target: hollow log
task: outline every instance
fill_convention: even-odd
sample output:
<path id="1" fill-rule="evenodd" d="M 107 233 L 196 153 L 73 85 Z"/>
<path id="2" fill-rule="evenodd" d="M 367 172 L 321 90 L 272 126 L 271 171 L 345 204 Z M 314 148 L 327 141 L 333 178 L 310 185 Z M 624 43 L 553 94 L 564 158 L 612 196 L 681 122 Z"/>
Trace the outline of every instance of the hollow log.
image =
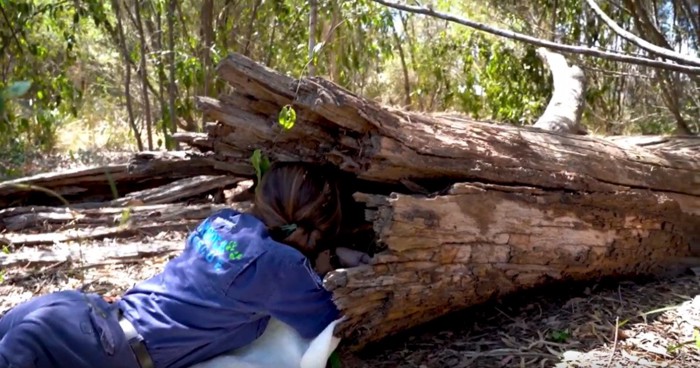
<path id="1" fill-rule="evenodd" d="M 196 104 L 210 121 L 206 135 L 186 136 L 187 141 L 211 151 L 217 168 L 242 176 L 254 176 L 248 160 L 253 149 L 260 149 L 274 160 L 297 160 L 333 164 L 355 177 L 354 198 L 363 207 L 364 220 L 371 224 L 376 241 L 370 265 L 332 271 L 324 279 L 325 286 L 333 291 L 336 302 L 348 319 L 335 331 L 346 339 L 344 344 L 354 349 L 450 312 L 514 292 L 549 283 L 676 271 L 696 262 L 700 243 L 700 155 L 685 144 L 663 144 L 652 150 L 647 143 L 527 127 L 522 128 L 479 122 L 457 114 L 408 112 L 382 106 L 320 78 L 292 79 L 234 53 L 221 62 L 218 75 L 234 87 L 234 93 L 217 98 L 199 97 Z M 282 107 L 291 106 L 297 114 L 293 128 L 285 131 L 277 121 Z"/>

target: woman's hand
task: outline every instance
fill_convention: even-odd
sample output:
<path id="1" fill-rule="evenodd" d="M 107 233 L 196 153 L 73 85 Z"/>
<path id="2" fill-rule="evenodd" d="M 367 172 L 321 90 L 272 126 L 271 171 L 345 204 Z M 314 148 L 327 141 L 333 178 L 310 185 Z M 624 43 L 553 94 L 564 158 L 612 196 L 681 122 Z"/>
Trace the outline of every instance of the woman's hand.
<path id="1" fill-rule="evenodd" d="M 336 255 L 338 258 L 341 267 L 354 267 L 358 266 L 362 264 L 368 264 L 372 258 L 368 254 L 355 250 L 349 248 L 341 247 L 337 247 L 336 250 Z"/>

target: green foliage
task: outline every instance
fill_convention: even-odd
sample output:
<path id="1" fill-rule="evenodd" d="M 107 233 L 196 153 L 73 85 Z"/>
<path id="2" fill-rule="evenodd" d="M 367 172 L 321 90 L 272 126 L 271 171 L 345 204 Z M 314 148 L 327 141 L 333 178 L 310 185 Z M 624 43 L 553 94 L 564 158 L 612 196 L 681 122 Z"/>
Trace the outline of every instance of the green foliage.
<path id="1" fill-rule="evenodd" d="M 32 81 L 31 88 L 10 104 L 0 97 L 0 148 L 14 165 L 22 163 L 28 155 L 49 152 L 64 141 L 61 133 L 77 123 L 86 125 L 80 132 L 101 130 L 106 126 L 120 126 L 119 136 L 144 136 L 146 111 L 141 81 L 145 79 L 156 148 L 174 148 L 172 114 L 182 130 L 201 131 L 201 117 L 195 106 L 195 95 L 215 96 L 229 92 L 229 86 L 216 75 L 216 65 L 230 52 L 239 52 L 297 79 L 307 73 L 309 34 L 308 23 L 309 1 L 303 0 L 212 2 L 210 24 L 204 16 L 206 2 L 179 1 L 173 13 L 167 0 L 149 0 L 140 2 L 84 0 L 69 2 L 53 2 L 45 0 L 7 0 L 0 2 L 0 88 L 9 88 L 12 81 Z M 518 125 L 532 124 L 543 111 L 551 93 L 551 78 L 531 47 L 429 17 L 398 12 L 369 0 L 346 1 L 332 0 L 318 3 L 318 22 L 313 53 L 316 74 L 365 97 L 415 110 L 463 112 L 477 118 Z M 676 124 L 662 101 L 653 72 L 610 61 L 568 56 L 572 62 L 585 67 L 589 82 L 584 120 L 591 130 L 601 133 L 669 133 Z M 582 0 L 545 0 L 472 2 L 441 0 L 429 2 L 433 7 L 482 22 L 550 39 L 552 29 L 556 31 L 555 41 L 633 52 L 639 51 L 606 28 Z M 663 1 L 655 15 L 662 23 L 660 30 L 668 39 L 679 38 L 681 43 L 697 44 L 689 18 L 673 11 L 673 2 Z M 693 125 L 698 111 L 695 82 L 683 78 L 679 103 L 681 112 Z M 633 30 L 634 16 L 609 2 L 600 2 L 600 6 L 623 27 Z M 286 105 L 280 112 L 278 122 L 285 129 L 291 129 L 296 121 L 295 111 Z M 125 85 L 127 67 L 130 72 L 130 91 L 133 125 L 127 115 Z M 174 58 L 174 106 L 169 106 L 170 56 Z M 134 12 L 138 4 L 145 37 L 140 39 Z M 203 44 L 207 28 L 212 35 L 211 44 Z M 28 86 L 14 85 L 12 95 Z M 175 42 L 172 51 L 168 42 L 171 34 Z M 147 62 L 145 72 L 140 69 L 140 60 Z M 120 44 L 120 28 L 124 35 L 124 45 Z"/>
<path id="2" fill-rule="evenodd" d="M 256 173 L 258 183 L 260 182 L 263 176 L 270 166 L 270 162 L 267 156 L 263 155 L 259 149 L 255 149 L 250 159 Z"/>
<path id="3" fill-rule="evenodd" d="M 283 128 L 287 130 L 291 129 L 294 125 L 296 121 L 296 111 L 289 105 L 285 105 L 280 111 L 278 118 L 279 123 Z"/>
<path id="4" fill-rule="evenodd" d="M 561 331 L 557 330 L 552 332 L 551 335 L 552 340 L 556 342 L 562 343 L 567 341 L 571 336 L 570 332 L 568 331 Z"/>
<path id="5" fill-rule="evenodd" d="M 329 360 L 329 364 L 331 368 L 341 368 L 342 366 L 341 362 L 340 357 L 337 351 L 335 351 L 330 355 Z"/>

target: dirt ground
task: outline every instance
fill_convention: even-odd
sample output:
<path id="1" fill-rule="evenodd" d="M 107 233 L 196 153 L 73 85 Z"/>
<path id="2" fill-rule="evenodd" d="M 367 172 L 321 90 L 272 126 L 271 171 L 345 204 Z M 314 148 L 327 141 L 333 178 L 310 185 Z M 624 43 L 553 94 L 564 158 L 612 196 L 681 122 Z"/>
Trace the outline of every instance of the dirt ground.
<path id="1" fill-rule="evenodd" d="M 621 280 L 582 284 L 550 286 L 544 289 L 524 291 L 516 295 L 444 317 L 370 346 L 359 352 L 342 351 L 342 368 L 377 367 L 415 367 L 419 368 L 466 367 L 700 367 L 700 295 L 700 277 L 690 274 L 670 279 Z M 3 270 L 3 280 L 0 284 L 0 312 L 35 295 L 68 288 L 81 288 L 106 295 L 117 296 L 135 283 L 160 271 L 166 261 L 177 252 L 170 252 L 88 266 L 80 259 L 37 267 L 14 266 Z M 168 232 L 150 236 L 83 242 L 60 247 L 115 247 L 134 242 L 146 244 L 161 241 L 183 241 L 185 233 Z M 14 251 L 28 253 L 57 248 L 53 246 L 25 247 Z"/>
<path id="2" fill-rule="evenodd" d="M 549 287 L 545 290 L 532 290 L 448 316 L 367 347 L 359 352 L 342 351 L 343 368 L 378 367 L 606 367 L 700 367 L 700 348 L 696 344 L 694 335 L 700 328 L 700 284 L 700 276 L 688 275 L 672 279 L 620 281 Z M 4 280 L 0 285 L 0 311 L 36 295 L 68 288 L 81 288 L 106 295 L 117 296 L 135 283 L 160 271 L 166 261 L 177 252 L 170 252 L 113 264 L 109 262 L 87 267 L 78 260 L 36 268 L 13 267 L 5 270 Z M 116 246 L 141 240 L 145 244 L 157 241 L 183 241 L 185 234 L 170 232 L 146 238 L 107 239 L 80 244 L 80 248 Z M 37 252 L 33 247 L 19 250 L 17 252 Z"/>

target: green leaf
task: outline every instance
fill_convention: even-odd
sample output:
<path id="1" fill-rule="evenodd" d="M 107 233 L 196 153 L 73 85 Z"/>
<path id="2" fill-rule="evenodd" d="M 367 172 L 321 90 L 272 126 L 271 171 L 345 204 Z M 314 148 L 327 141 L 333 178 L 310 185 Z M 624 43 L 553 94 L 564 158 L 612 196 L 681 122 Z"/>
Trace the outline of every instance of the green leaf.
<path id="1" fill-rule="evenodd" d="M 341 368 L 341 361 L 338 353 L 336 352 L 338 351 L 335 351 L 330 355 L 329 360 L 331 368 Z"/>
<path id="2" fill-rule="evenodd" d="M 6 254 L 10 254 L 10 250 L 8 246 L 6 245 L 5 244 L 2 248 L 2 253 Z"/>
<path id="3" fill-rule="evenodd" d="M 270 163 L 269 159 L 265 156 L 263 156 L 260 150 L 256 149 L 253 153 L 250 159 L 253 166 L 256 172 L 257 179 L 259 184 L 262 177 L 269 168 L 270 167 Z"/>
<path id="4" fill-rule="evenodd" d="M 289 105 L 285 105 L 281 110 L 278 117 L 278 122 L 283 128 L 287 130 L 291 129 L 294 125 L 296 121 L 296 113 L 294 109 Z"/>
<path id="5" fill-rule="evenodd" d="M 565 342 L 570 336 L 570 334 L 566 331 L 554 331 L 551 333 L 552 339 L 556 342 Z"/>
<path id="6" fill-rule="evenodd" d="M 129 208 L 125 208 L 121 213 L 119 226 L 123 226 L 127 224 L 130 218 L 131 214 L 131 209 Z"/>
<path id="7" fill-rule="evenodd" d="M 3 91 L 4 97 L 8 99 L 13 98 L 19 97 L 23 95 L 28 91 L 31 86 L 31 82 L 27 81 L 19 81 L 21 82 L 16 82 L 12 84 Z"/>

